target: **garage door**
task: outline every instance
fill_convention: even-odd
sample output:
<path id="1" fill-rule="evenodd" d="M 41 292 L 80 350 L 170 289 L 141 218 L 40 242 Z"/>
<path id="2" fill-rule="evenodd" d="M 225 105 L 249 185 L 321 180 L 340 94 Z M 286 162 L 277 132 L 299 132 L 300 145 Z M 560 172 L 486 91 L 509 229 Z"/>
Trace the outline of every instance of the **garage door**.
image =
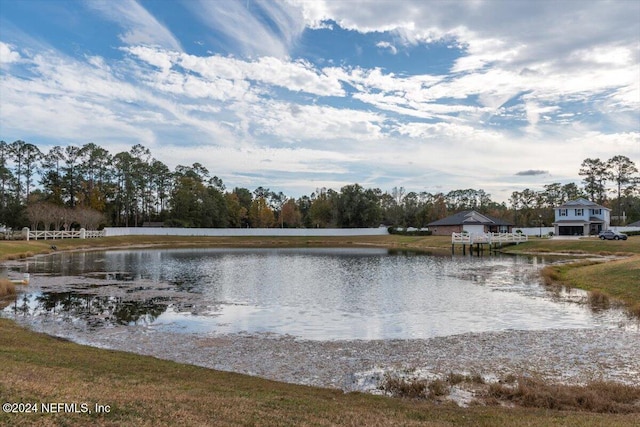
<path id="1" fill-rule="evenodd" d="M 568 236 L 577 235 L 582 235 L 584 231 L 584 227 L 582 226 L 560 226 L 559 229 L 559 234 L 562 235 Z"/>
<path id="2" fill-rule="evenodd" d="M 463 230 L 468 232 L 471 234 L 480 234 L 484 233 L 484 225 L 463 225 Z"/>

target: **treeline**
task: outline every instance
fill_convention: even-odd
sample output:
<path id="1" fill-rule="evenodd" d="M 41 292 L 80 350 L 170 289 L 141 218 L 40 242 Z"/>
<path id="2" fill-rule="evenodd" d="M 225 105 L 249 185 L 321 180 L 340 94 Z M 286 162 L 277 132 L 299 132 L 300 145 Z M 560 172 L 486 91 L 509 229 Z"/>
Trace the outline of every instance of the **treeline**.
<path id="1" fill-rule="evenodd" d="M 584 176 L 584 185 L 551 183 L 541 191 L 526 190 L 512 194 L 509 205 L 494 202 L 485 191 L 472 189 L 456 190 L 446 193 L 408 192 L 402 187 L 386 191 L 364 188 L 358 184 L 346 185 L 338 191 L 322 188 L 296 199 L 260 186 L 252 190 L 238 187 L 227 190 L 223 181 L 198 162 L 189 166 L 179 165 L 172 171 L 141 145 L 135 145 L 128 151 L 112 154 L 94 143 L 78 146 L 54 147 L 46 153 L 33 144 L 19 140 L 12 143 L 0 142 L 0 224 L 15 228 L 26 226 L 43 229 L 55 229 L 75 227 L 95 228 L 102 226 L 141 226 L 145 223 L 162 223 L 168 227 L 376 227 L 382 224 L 404 227 L 425 227 L 428 223 L 462 210 L 472 209 L 515 222 L 518 226 L 538 226 L 542 221 L 550 225 L 553 219 L 553 206 L 581 196 L 589 197 L 607 206 L 625 207 L 629 219 L 640 219 L 640 201 L 636 166 L 627 157 L 617 156 L 605 163 L 588 158 L 579 173 Z M 607 198 L 608 190 L 614 190 L 615 198 Z"/>

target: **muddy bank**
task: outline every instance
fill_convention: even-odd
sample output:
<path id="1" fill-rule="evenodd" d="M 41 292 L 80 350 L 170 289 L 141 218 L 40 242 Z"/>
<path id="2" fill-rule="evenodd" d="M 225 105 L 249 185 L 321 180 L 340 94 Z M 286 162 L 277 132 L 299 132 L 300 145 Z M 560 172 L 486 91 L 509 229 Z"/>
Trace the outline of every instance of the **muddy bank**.
<path id="1" fill-rule="evenodd" d="M 431 378 L 450 373 L 479 373 L 490 383 L 511 374 L 532 376 L 551 382 L 570 384 L 583 384 L 594 381 L 614 381 L 640 387 L 640 336 L 637 323 L 613 328 L 574 330 L 512 331 L 485 333 L 473 333 L 420 340 L 328 341 L 310 341 L 272 334 L 257 334 L 203 335 L 176 333 L 155 334 L 152 326 L 114 327 L 92 338 L 75 336 L 66 328 L 60 328 L 59 333 L 67 338 L 95 346 L 128 351 L 221 370 L 242 373 L 292 383 L 337 388 L 347 391 L 377 392 L 385 373 L 405 373 L 420 377 Z M 47 332 L 57 334 L 55 325 L 46 325 Z"/>

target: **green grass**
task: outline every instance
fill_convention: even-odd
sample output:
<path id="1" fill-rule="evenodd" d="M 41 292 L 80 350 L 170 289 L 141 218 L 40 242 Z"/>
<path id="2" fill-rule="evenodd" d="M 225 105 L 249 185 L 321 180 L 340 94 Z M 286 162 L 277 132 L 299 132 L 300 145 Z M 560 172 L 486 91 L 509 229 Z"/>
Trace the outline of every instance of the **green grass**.
<path id="1" fill-rule="evenodd" d="M 588 238 L 577 240 L 556 240 L 534 239 L 526 243 L 507 247 L 503 252 L 510 253 L 535 253 L 542 254 L 561 253 L 570 255 L 591 256 L 610 256 L 627 257 L 622 259 L 599 262 L 595 261 L 581 261 L 569 264 L 546 266 L 541 273 L 545 283 L 549 285 L 558 284 L 583 289 L 591 292 L 590 302 L 597 305 L 605 303 L 606 299 L 621 301 L 633 315 L 640 316 L 640 236 L 631 236 L 625 241 L 604 241 L 594 238 Z"/>
<path id="2" fill-rule="evenodd" d="M 640 236 L 630 236 L 627 241 L 602 240 L 595 238 L 585 238 L 578 240 L 555 240 L 532 238 L 527 242 L 516 245 L 512 245 L 504 248 L 502 252 L 509 253 L 523 253 L 530 252 L 543 254 L 548 253 L 582 254 L 605 255 L 623 255 L 640 254 Z"/>
<path id="3" fill-rule="evenodd" d="M 546 266 L 541 273 L 546 283 L 550 285 L 556 284 L 583 289 L 591 292 L 591 302 L 597 295 L 602 302 L 605 297 L 623 302 L 632 314 L 640 316 L 640 254 L 628 258 L 605 262 L 596 262 L 588 261 L 569 264 Z"/>

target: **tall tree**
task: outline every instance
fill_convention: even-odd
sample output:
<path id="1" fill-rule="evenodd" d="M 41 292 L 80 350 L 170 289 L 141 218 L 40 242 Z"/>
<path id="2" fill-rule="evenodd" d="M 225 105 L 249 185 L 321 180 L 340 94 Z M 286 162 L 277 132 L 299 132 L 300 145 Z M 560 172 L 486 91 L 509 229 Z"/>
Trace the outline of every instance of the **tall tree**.
<path id="1" fill-rule="evenodd" d="M 232 192 L 230 193 L 225 193 L 225 200 L 227 208 L 228 217 L 229 221 L 229 226 L 237 228 L 244 227 L 248 224 L 248 213 L 249 209 L 241 205 L 240 200 L 236 192 Z M 249 201 L 249 208 L 251 203 Z"/>
<path id="2" fill-rule="evenodd" d="M 6 224 L 9 216 L 8 208 L 10 203 L 10 196 L 13 179 L 13 174 L 12 174 L 8 164 L 10 159 L 11 153 L 10 146 L 4 141 L 0 141 L 0 224 Z"/>
<path id="3" fill-rule="evenodd" d="M 151 170 L 152 158 L 150 150 L 140 144 L 136 144 L 131 148 L 130 153 L 134 161 L 132 172 L 132 178 L 135 185 L 135 218 L 134 222 L 136 226 L 140 218 L 141 222 L 145 219 L 150 220 L 151 213 L 153 202 L 151 188 Z"/>
<path id="4" fill-rule="evenodd" d="M 110 187 L 110 180 L 112 161 L 112 157 L 107 150 L 93 143 L 87 143 L 81 149 L 81 169 L 83 173 L 84 179 L 82 183 L 83 199 L 83 205 L 100 212 L 104 212 L 106 208 L 107 200 Z"/>
<path id="5" fill-rule="evenodd" d="M 31 186 L 33 182 L 33 177 L 37 170 L 38 165 L 43 155 L 38 147 L 29 143 L 25 143 L 23 153 L 24 159 L 24 166 L 25 188 L 25 200 L 28 200 L 31 192 Z"/>
<path id="6" fill-rule="evenodd" d="M 268 204 L 266 198 L 262 196 L 257 196 L 253 201 L 251 207 L 249 211 L 249 218 L 252 227 L 259 228 L 264 228 L 273 227 L 275 224 L 275 219 L 274 214 L 272 210 Z"/>
<path id="7" fill-rule="evenodd" d="M 606 181 L 611 177 L 607 167 L 607 164 L 598 158 L 593 159 L 587 158 L 582 163 L 579 171 L 579 175 L 584 177 L 583 181 L 585 188 L 585 192 L 590 196 L 591 200 L 601 204 L 606 200 Z"/>
<path id="8" fill-rule="evenodd" d="M 280 220 L 279 222 L 282 227 L 292 228 L 296 228 L 301 226 L 302 222 L 302 216 L 300 211 L 298 205 L 295 200 L 291 198 L 286 201 L 283 205 L 280 212 Z"/>
<path id="9" fill-rule="evenodd" d="M 67 204 L 72 208 L 76 206 L 77 202 L 77 197 L 82 179 L 82 175 L 79 167 L 79 164 L 82 152 L 80 147 L 70 145 L 65 147 L 64 152 L 64 157 L 63 178 L 64 188 L 67 198 Z"/>
<path id="10" fill-rule="evenodd" d="M 25 159 L 25 155 L 27 143 L 21 140 L 17 140 L 11 143 L 9 148 L 11 156 L 14 162 L 14 174 L 16 182 L 15 191 L 15 199 L 19 202 L 23 200 L 23 167 Z"/>
<path id="11" fill-rule="evenodd" d="M 116 182 L 116 186 L 114 200 L 114 204 L 113 221 L 118 225 L 128 226 L 132 222 L 135 215 L 135 194 L 134 167 L 136 160 L 129 152 L 119 152 L 114 157 L 114 173 Z"/>
<path id="12" fill-rule="evenodd" d="M 43 158 L 41 164 L 42 173 L 40 182 L 44 189 L 46 196 L 46 200 L 54 204 L 59 205 L 64 204 L 63 197 L 63 181 L 61 165 L 65 157 L 63 148 L 59 146 L 53 146 Z"/>
<path id="13" fill-rule="evenodd" d="M 622 215 L 621 204 L 623 192 L 637 183 L 637 179 L 634 175 L 638 173 L 638 170 L 634 163 L 627 156 L 618 155 L 608 160 L 607 165 L 609 169 L 611 179 L 616 183 L 617 189 L 617 208 L 618 224 L 620 224 L 620 219 Z"/>
<path id="14" fill-rule="evenodd" d="M 564 202 L 577 199 L 583 197 L 584 193 L 580 189 L 575 183 L 568 183 L 564 185 L 561 188 L 563 201 Z"/>
<path id="15" fill-rule="evenodd" d="M 237 200 L 241 210 L 237 210 L 240 223 L 239 227 L 245 228 L 250 225 L 249 214 L 253 199 L 252 193 L 247 188 L 235 187 L 232 193 L 237 197 Z"/>
<path id="16" fill-rule="evenodd" d="M 156 217 L 161 217 L 166 209 L 166 204 L 171 191 L 173 174 L 165 164 L 157 160 L 153 160 L 150 170 L 151 176 L 151 183 L 150 183 L 152 190 L 155 194 L 154 196 L 156 209 L 155 210 Z"/>
<path id="17" fill-rule="evenodd" d="M 309 210 L 309 216 L 312 228 L 324 228 L 335 224 L 336 220 L 333 212 L 338 209 L 335 205 L 336 197 L 332 197 L 332 190 L 328 191 L 324 188 L 316 190 L 316 195 L 312 194 L 311 199 L 311 204 Z"/>
<path id="18" fill-rule="evenodd" d="M 379 189 L 365 189 L 357 183 L 342 187 L 340 195 L 338 199 L 338 220 L 341 227 L 355 227 L 359 228 L 376 226 L 380 224 L 382 215 L 379 200 L 382 194 Z"/>

